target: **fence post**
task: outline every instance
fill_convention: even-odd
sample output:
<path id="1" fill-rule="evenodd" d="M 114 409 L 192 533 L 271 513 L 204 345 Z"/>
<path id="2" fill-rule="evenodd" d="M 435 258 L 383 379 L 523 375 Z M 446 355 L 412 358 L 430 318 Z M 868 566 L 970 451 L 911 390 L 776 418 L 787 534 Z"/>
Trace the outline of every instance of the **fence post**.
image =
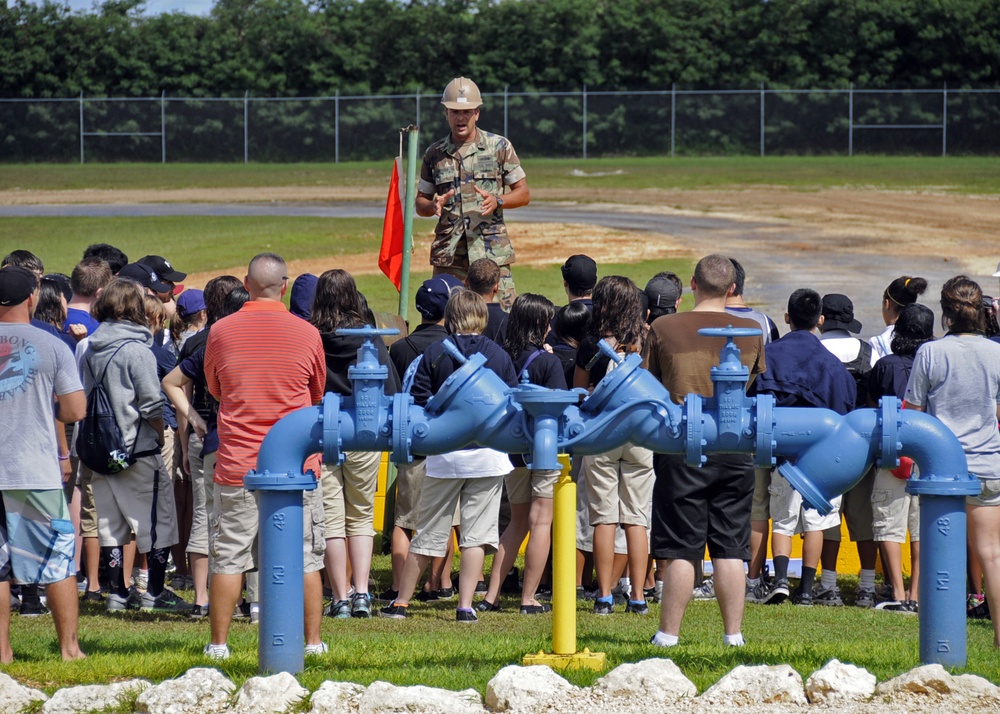
<path id="1" fill-rule="evenodd" d="M 339 88 L 335 92 L 335 99 L 334 97 L 335 105 L 335 163 L 339 163 L 339 106 L 340 102 L 339 93 Z"/>
<path id="2" fill-rule="evenodd" d="M 671 107 L 670 130 L 670 154 L 671 158 L 675 158 L 675 137 L 676 115 L 676 83 L 672 83 L 671 92 Z"/>
<path id="3" fill-rule="evenodd" d="M 503 123 L 504 129 L 503 134 L 505 137 L 509 137 L 508 119 L 508 89 L 509 85 L 505 84 L 504 86 L 503 103 Z"/>
<path id="4" fill-rule="evenodd" d="M 945 82 L 943 87 L 942 118 L 942 157 L 947 157 L 947 107 L 948 97 L 947 82 Z"/>
<path id="5" fill-rule="evenodd" d="M 854 120 L 853 122 L 854 111 L 853 82 L 851 82 L 849 86 L 849 157 L 853 157 L 853 142 Z"/>
<path id="6" fill-rule="evenodd" d="M 161 161 L 164 165 L 166 162 L 166 142 L 165 119 L 165 90 L 161 90 Z"/>
<path id="7" fill-rule="evenodd" d="M 249 133 L 248 129 L 249 115 L 248 108 L 249 104 L 248 99 L 249 92 L 245 89 L 244 104 L 244 164 L 248 164 L 249 156 L 249 150 L 248 143 Z"/>
<path id="8" fill-rule="evenodd" d="M 85 129 L 84 120 L 84 93 L 81 89 L 79 101 L 79 113 L 80 135 L 80 161 L 81 165 L 85 163 L 85 153 L 84 144 L 85 140 L 84 133 Z"/>
<path id="9" fill-rule="evenodd" d="M 587 158 L 587 87 L 584 83 L 582 91 L 582 142 L 582 157 L 585 161 Z"/>
<path id="10" fill-rule="evenodd" d="M 765 92 L 764 83 L 761 81 L 760 94 L 760 157 L 765 157 Z"/>
<path id="11" fill-rule="evenodd" d="M 421 93 L 422 89 L 418 86 L 415 97 L 416 101 L 416 114 L 414 126 L 419 127 L 421 122 Z"/>

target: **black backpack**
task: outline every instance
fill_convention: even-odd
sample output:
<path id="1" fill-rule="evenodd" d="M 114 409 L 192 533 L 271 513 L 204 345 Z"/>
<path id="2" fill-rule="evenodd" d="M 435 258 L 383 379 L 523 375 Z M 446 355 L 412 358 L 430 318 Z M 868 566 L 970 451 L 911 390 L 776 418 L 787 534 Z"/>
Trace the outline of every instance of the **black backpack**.
<path id="1" fill-rule="evenodd" d="M 111 362 L 124 345 L 137 340 L 129 340 L 118 347 L 107 362 L 100 378 L 97 380 L 89 361 L 88 366 L 96 380 L 87 397 L 87 412 L 80 422 L 76 442 L 77 455 L 82 463 L 93 471 L 103 475 L 113 475 L 125 470 L 135 463 L 139 455 L 135 455 L 135 445 L 138 441 L 138 432 L 131 450 L 127 449 L 121 430 L 118 425 L 109 396 L 104 386 L 104 378 Z"/>
<path id="2" fill-rule="evenodd" d="M 859 354 L 854 360 L 844 363 L 845 368 L 855 380 L 857 389 L 855 409 L 868 408 L 869 394 L 868 386 L 869 374 L 872 369 L 871 363 L 872 347 L 868 342 L 859 339 L 860 345 Z"/>

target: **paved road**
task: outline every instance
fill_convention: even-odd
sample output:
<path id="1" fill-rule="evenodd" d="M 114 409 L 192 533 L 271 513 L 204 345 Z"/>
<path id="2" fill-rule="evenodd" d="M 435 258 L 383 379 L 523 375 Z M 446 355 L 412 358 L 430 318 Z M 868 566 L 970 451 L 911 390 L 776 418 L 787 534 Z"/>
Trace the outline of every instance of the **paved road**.
<path id="1" fill-rule="evenodd" d="M 627 207 L 545 205 L 539 203 L 507 213 L 508 221 L 587 224 L 673 236 L 697 254 L 720 252 L 737 256 L 748 270 L 747 298 L 781 323 L 789 293 L 798 287 L 812 287 L 821 293 L 841 291 L 854 299 L 858 318 L 864 324 L 863 337 L 878 334 L 883 328 L 880 313 L 881 294 L 888 282 L 903 271 L 898 257 L 823 252 L 823 238 L 807 229 L 794 229 L 778 222 L 743 221 L 717 217 L 630 212 Z M 230 204 L 196 203 L 132 204 L 59 204 L 0 207 L 0 217 L 85 217 L 194 215 L 199 216 L 283 216 L 349 218 L 382 218 L 385 206 L 377 202 L 347 202 L 326 204 L 264 203 Z M 937 260 L 907 257 L 906 269 L 929 280 L 931 293 L 936 293 L 942 282 L 961 270 L 961 266 Z M 923 300 L 932 306 L 937 300 L 929 293 Z M 993 281 L 983 280 L 984 289 L 990 291 Z"/>

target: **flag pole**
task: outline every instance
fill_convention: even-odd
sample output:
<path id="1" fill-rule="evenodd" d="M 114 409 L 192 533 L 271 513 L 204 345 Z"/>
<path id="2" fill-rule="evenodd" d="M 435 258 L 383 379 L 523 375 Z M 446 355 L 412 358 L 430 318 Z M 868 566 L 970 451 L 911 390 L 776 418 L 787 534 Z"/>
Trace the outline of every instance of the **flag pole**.
<path id="1" fill-rule="evenodd" d="M 409 281 L 413 239 L 413 219 L 415 212 L 417 152 L 419 131 L 417 125 L 411 125 L 399 131 L 408 133 L 408 152 L 406 170 L 404 211 L 404 238 L 400 282 L 399 305 L 399 314 L 405 321 L 408 313 L 409 299 Z"/>

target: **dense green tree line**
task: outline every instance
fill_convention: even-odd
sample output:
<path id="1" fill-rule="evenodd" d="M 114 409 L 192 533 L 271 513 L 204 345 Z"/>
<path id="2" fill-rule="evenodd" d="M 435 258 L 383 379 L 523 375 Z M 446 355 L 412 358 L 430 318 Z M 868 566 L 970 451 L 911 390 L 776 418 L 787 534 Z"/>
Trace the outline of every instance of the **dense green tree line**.
<path id="1" fill-rule="evenodd" d="M 141 16 L 142 0 L 107 0 L 91 12 L 75 13 L 53 0 L 30 3 L 14 0 L 0 9 L 0 98 L 96 96 L 244 96 L 275 97 L 427 91 L 438 91 L 452 76 L 473 76 L 485 91 L 538 89 L 663 88 L 675 83 L 684 88 L 809 87 L 942 87 L 994 87 L 1000 71 L 1000 13 L 995 0 L 413 0 L 219 0 L 208 17 L 179 14 Z"/>

